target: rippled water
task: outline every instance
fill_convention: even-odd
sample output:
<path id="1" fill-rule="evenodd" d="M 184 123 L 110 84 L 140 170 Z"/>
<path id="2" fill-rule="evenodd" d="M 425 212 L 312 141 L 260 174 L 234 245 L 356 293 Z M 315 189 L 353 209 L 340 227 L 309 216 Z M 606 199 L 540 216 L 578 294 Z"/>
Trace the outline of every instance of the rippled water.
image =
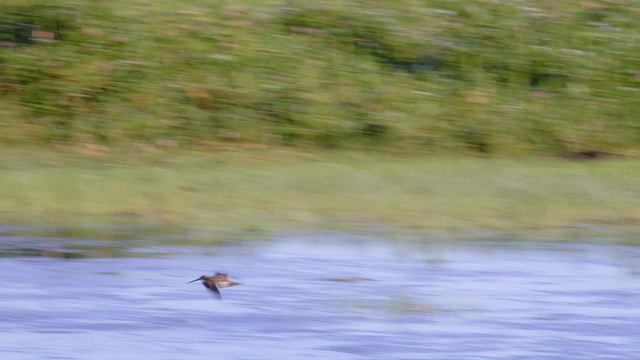
<path id="1" fill-rule="evenodd" d="M 0 236 L 0 359 L 429 359 L 640 359 L 640 251 L 638 247 L 592 243 L 569 243 L 488 241 L 432 242 L 399 242 L 334 235 L 311 237 L 292 237 L 232 246 L 204 247 L 128 247 L 117 241 L 94 241 L 60 238 Z M 243 285 L 222 290 L 224 301 L 217 300 L 200 285 L 185 283 L 203 274 L 217 271 L 227 271 Z"/>

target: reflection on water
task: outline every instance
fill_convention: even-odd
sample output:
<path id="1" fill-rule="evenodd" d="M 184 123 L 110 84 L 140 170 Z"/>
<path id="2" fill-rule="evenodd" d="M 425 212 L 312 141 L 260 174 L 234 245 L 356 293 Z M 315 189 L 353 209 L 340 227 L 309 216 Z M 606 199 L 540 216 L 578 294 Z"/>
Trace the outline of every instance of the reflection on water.
<path id="1" fill-rule="evenodd" d="M 91 240 L 74 237 L 27 236 L 6 232 L 0 238 L 0 359 L 140 359 L 273 359 L 292 358 L 345 359 L 640 359 L 640 275 L 633 271 L 640 261 L 640 247 L 591 243 L 483 242 L 398 242 L 334 235 L 311 238 L 296 237 L 258 243 L 209 247 L 159 246 L 133 239 Z M 199 284 L 186 284 L 190 279 L 217 271 L 227 271 L 243 285 L 224 290 L 224 301 L 218 301 Z"/>

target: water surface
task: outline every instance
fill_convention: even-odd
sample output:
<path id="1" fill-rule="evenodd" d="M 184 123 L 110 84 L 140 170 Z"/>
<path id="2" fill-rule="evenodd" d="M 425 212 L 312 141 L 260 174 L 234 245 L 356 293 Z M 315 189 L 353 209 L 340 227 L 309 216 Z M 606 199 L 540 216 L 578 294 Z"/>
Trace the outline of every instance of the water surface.
<path id="1" fill-rule="evenodd" d="M 159 246 L 144 242 L 13 235 L 0 235 L 0 359 L 427 359 L 640 359 L 640 248 L 596 242 L 433 241 L 400 242 L 335 234 L 316 236 L 292 236 L 260 242 L 198 247 L 169 245 Z M 218 301 L 200 285 L 186 282 L 215 270 L 228 272 L 243 285 L 222 290 L 224 301 Z"/>

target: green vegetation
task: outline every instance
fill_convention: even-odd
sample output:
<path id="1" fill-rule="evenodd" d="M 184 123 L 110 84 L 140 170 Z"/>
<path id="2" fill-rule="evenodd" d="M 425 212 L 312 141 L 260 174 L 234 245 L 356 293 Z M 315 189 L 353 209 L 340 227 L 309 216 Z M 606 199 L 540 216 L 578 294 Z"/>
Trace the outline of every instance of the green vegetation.
<path id="1" fill-rule="evenodd" d="M 380 154 L 342 151 L 318 155 L 280 150 L 254 150 L 222 152 L 215 155 L 203 153 L 142 153 L 135 156 L 113 153 L 88 161 L 85 155 L 60 152 L 38 153 L 14 150 L 0 154 L 0 223 L 70 224 L 95 223 L 147 223 L 213 229 L 217 231 L 288 231 L 308 228 L 374 231 L 445 232 L 488 230 L 545 232 L 578 229 L 583 225 L 592 237 L 599 227 L 623 227 L 637 232 L 640 221 L 640 161 L 621 159 L 582 162 L 539 158 L 510 159 L 457 157 L 392 157 Z"/>
<path id="2" fill-rule="evenodd" d="M 580 162 L 527 156 L 597 151 L 634 155 L 640 152 L 640 21 L 640 1 L 514 1 L 488 0 L 466 1 L 293 1 L 3 0 L 0 7 L 0 223 L 146 222 L 221 229 L 266 230 L 305 228 L 398 229 L 429 231 L 460 229 L 554 229 L 599 223 L 637 227 L 640 216 L 638 189 L 639 163 L 630 157 L 613 157 L 606 161 Z M 493 154 L 484 159 L 459 157 L 464 154 Z"/>
<path id="3" fill-rule="evenodd" d="M 493 0 L 461 1 L 328 1 L 92 0 L 3 0 L 0 5 L 0 142 L 7 144 L 96 144 L 113 148 L 130 142 L 199 149 L 213 142 L 332 147 L 397 149 L 434 152 L 478 152 L 504 154 L 598 150 L 635 153 L 640 143 L 640 21 L 640 0 L 497 1 Z M 278 170 L 295 172 L 291 177 L 268 176 L 251 186 L 251 196 L 236 188 L 224 196 L 221 186 L 210 188 L 198 182 L 206 179 L 234 187 L 241 176 L 261 177 L 259 170 L 237 170 L 227 174 L 198 173 L 198 167 L 186 164 L 159 168 L 145 167 L 141 173 L 150 178 L 188 169 L 198 174 L 180 176 L 178 182 L 197 183 L 200 190 L 182 200 L 159 196 L 176 185 L 169 180 L 157 180 L 158 194 L 136 195 L 148 191 L 146 177 L 130 183 L 120 180 L 137 178 L 128 169 L 95 169 L 90 175 L 113 196 L 140 198 L 130 204 L 132 212 L 170 203 L 179 208 L 195 207 L 180 216 L 241 217 L 238 213 L 224 211 L 229 202 L 249 202 L 240 208 L 258 209 L 272 201 L 274 206 L 294 199 L 259 197 L 260 190 L 282 191 L 302 181 L 320 186 L 288 166 Z M 336 170 L 355 194 L 336 188 L 326 201 L 323 193 L 294 207 L 296 215 L 324 218 L 327 211 L 355 216 L 357 204 L 339 200 L 345 196 L 360 197 L 356 179 L 362 175 L 383 193 L 369 198 L 366 220 L 396 216 L 399 222 L 415 223 L 416 218 L 403 220 L 410 207 L 425 208 L 403 193 L 425 180 L 411 185 L 414 173 L 445 165 L 415 164 L 419 169 L 399 171 L 407 189 L 383 180 L 382 171 L 344 173 L 347 168 L 309 167 L 310 173 Z M 65 170 L 28 168 L 14 175 L 53 179 L 30 193 L 4 194 L 3 204 L 44 215 L 68 206 L 55 189 L 70 189 L 65 183 L 81 171 L 70 165 Z M 547 197 L 541 186 L 518 196 L 522 201 L 546 199 L 557 205 L 543 222 L 602 211 L 603 206 L 588 194 L 587 198 Z M 529 218 L 514 201 L 512 208 L 491 204 L 492 190 L 473 196 L 483 206 L 462 208 L 449 201 L 443 215 L 425 211 L 426 223 L 461 212 L 461 218 L 503 210 L 506 221 Z M 119 204 L 82 191 L 69 196 L 88 196 L 86 201 L 76 200 L 81 210 L 102 213 L 123 210 Z M 452 193 L 468 193 L 469 180 L 444 180 Z M 219 200 L 213 208 L 203 209 L 201 190 Z M 603 174 L 596 187 L 622 180 Z M 3 192 L 20 186 L 3 176 Z M 580 209 L 580 214 L 560 211 L 565 208 Z M 611 190 L 623 199 L 626 190 Z M 268 220 L 269 212 L 252 214 Z M 388 192 L 401 196 L 391 203 Z M 73 180 L 82 188 L 87 180 Z"/>

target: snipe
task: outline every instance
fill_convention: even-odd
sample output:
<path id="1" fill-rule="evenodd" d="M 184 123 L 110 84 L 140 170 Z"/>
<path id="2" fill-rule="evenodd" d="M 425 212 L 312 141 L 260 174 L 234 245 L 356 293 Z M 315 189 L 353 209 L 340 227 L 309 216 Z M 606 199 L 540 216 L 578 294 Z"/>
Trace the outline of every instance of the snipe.
<path id="1" fill-rule="evenodd" d="M 214 276 L 209 276 L 203 275 L 196 279 L 189 282 L 190 283 L 201 280 L 203 285 L 213 293 L 218 299 L 222 299 L 220 291 L 221 288 L 230 287 L 240 285 L 240 283 L 229 279 L 228 274 L 224 273 L 216 272 Z"/>

